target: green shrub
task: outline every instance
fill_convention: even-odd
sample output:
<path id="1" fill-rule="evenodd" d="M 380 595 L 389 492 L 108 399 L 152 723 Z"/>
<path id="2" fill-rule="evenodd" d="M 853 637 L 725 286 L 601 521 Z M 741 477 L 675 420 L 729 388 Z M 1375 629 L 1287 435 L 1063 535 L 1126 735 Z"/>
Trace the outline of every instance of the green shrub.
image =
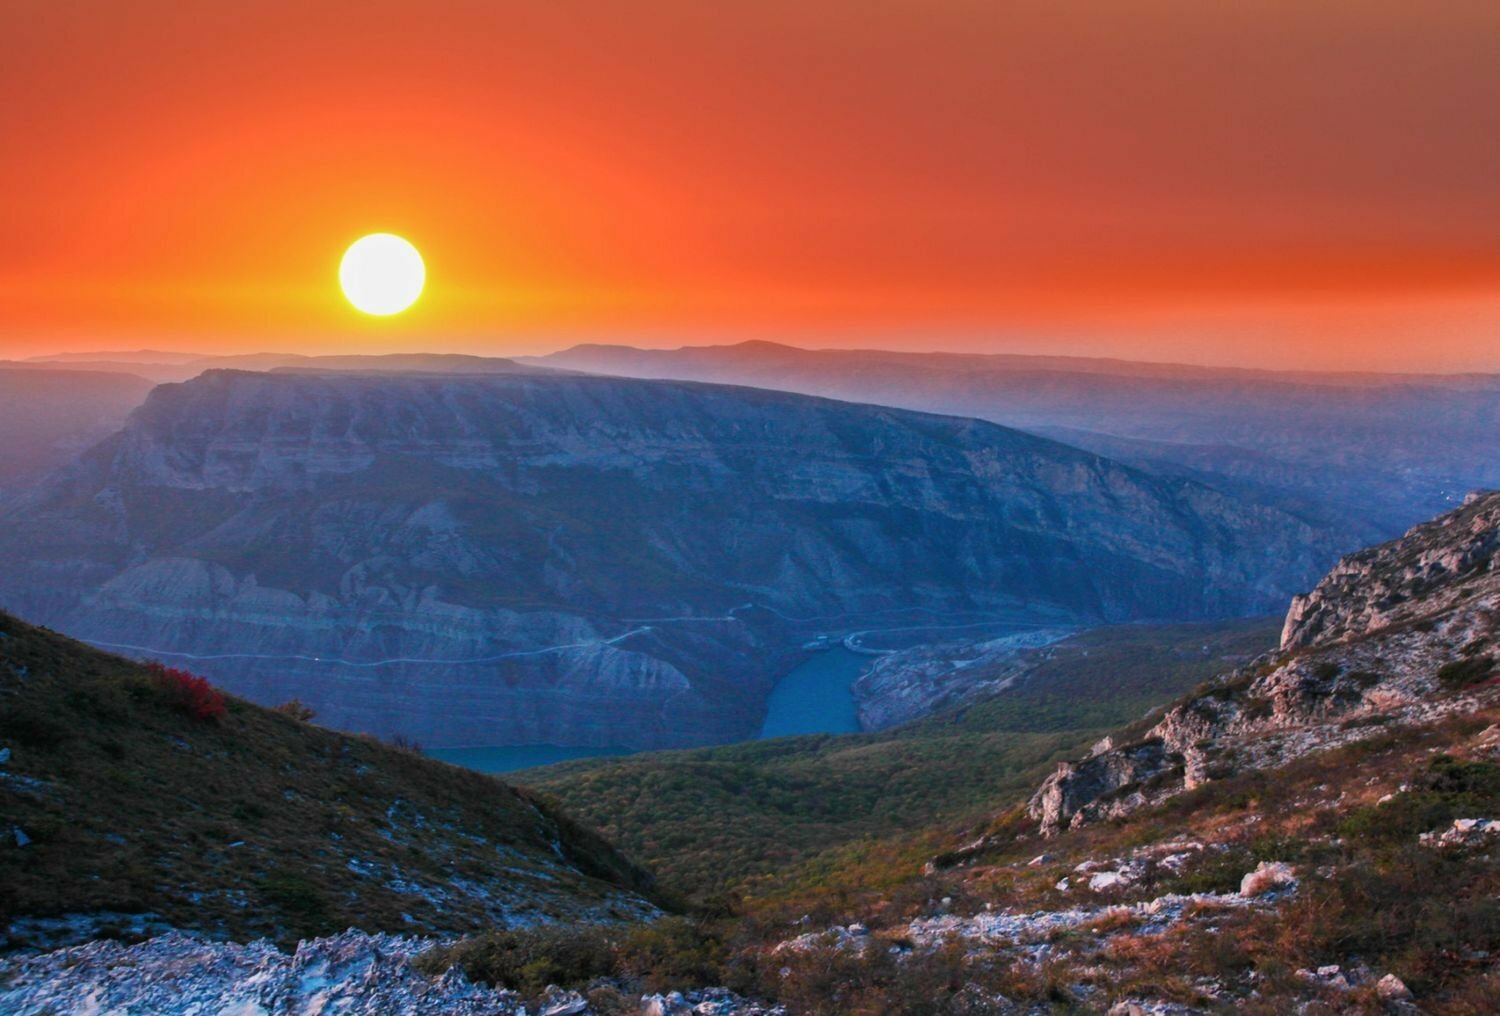
<path id="1" fill-rule="evenodd" d="M 1375 844 L 1391 844 L 1414 841 L 1420 834 L 1448 825 L 1454 818 L 1484 816 L 1500 810 L 1500 766 L 1490 762 L 1457 760 L 1444 754 L 1431 759 L 1427 768 L 1409 781 L 1409 790 L 1381 804 L 1354 809 L 1339 825 L 1340 836 L 1360 842 Z"/>
<path id="2" fill-rule="evenodd" d="M 723 983 L 728 979 L 726 967 L 729 953 L 722 926 L 683 918 L 668 917 L 633 929 L 626 934 L 617 947 L 616 966 L 619 972 L 640 980 L 645 991 L 662 992 Z"/>
<path id="3" fill-rule="evenodd" d="M 1242 713 L 1247 719 L 1258 720 L 1270 717 L 1275 709 L 1272 700 L 1259 696 L 1246 698 L 1242 706 Z"/>
<path id="4" fill-rule="evenodd" d="M 0 734 L 27 747 L 49 750 L 59 747 L 73 735 L 66 725 L 27 705 L 8 705 L 4 710 L 0 710 Z"/>
<path id="5" fill-rule="evenodd" d="M 1329 681 L 1338 677 L 1342 669 L 1338 662 L 1325 660 L 1315 664 L 1312 670 L 1313 676 L 1320 681 Z"/>
<path id="6" fill-rule="evenodd" d="M 260 892 L 269 905 L 279 913 L 293 936 L 302 938 L 328 934 L 337 930 L 328 898 L 322 889 L 307 879 L 296 874 L 276 873 L 262 880 L 259 886 Z"/>
<path id="7" fill-rule="evenodd" d="M 271 711 L 300 722 L 311 722 L 316 716 L 315 710 L 304 704 L 299 698 L 295 697 L 274 707 Z"/>
<path id="8" fill-rule="evenodd" d="M 1438 682 L 1447 688 L 1463 688 L 1479 683 L 1489 677 L 1494 665 L 1493 657 L 1485 655 L 1453 661 L 1442 666 L 1437 673 Z"/>
<path id="9" fill-rule="evenodd" d="M 1164 892 L 1180 893 L 1186 895 L 1198 893 L 1225 893 L 1237 891 L 1244 875 L 1256 867 L 1257 861 L 1251 851 L 1241 848 L 1234 848 L 1224 852 L 1211 854 L 1195 864 L 1181 875 L 1168 881 L 1163 888 Z"/>
<path id="10" fill-rule="evenodd" d="M 422 954 L 416 962 L 417 969 L 435 976 L 454 966 L 459 967 L 470 980 L 515 991 L 534 997 L 553 984 L 568 988 L 580 988 L 597 978 L 615 973 L 614 949 L 604 932 L 597 928 L 547 927 L 496 931 L 447 946 L 436 947 Z"/>

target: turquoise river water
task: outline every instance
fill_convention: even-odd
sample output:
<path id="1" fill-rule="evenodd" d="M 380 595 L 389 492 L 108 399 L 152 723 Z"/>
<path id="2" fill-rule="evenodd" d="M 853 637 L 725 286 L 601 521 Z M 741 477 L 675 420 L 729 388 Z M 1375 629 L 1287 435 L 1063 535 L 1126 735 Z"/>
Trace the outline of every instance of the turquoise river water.
<path id="1" fill-rule="evenodd" d="M 850 733 L 859 729 L 851 685 L 870 659 L 837 645 L 816 654 L 779 680 L 769 699 L 768 712 L 760 734 L 761 739 L 811 733 Z M 549 745 L 510 746 L 433 749 L 428 754 L 443 761 L 488 773 L 500 773 L 577 759 L 629 754 L 626 748 L 572 747 Z"/>

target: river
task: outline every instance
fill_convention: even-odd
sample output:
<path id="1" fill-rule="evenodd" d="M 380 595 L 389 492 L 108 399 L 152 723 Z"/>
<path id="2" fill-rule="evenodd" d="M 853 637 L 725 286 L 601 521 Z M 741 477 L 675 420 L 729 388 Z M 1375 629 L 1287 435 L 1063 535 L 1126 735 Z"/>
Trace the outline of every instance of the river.
<path id="1" fill-rule="evenodd" d="M 851 689 L 853 682 L 871 658 L 837 646 L 818 652 L 778 681 L 769 699 L 767 715 L 759 735 L 760 739 L 815 733 L 848 733 L 860 730 Z M 428 754 L 446 762 L 489 773 L 502 773 L 582 758 L 617 756 L 631 753 L 627 748 L 573 747 L 549 745 L 508 746 L 431 749 Z"/>

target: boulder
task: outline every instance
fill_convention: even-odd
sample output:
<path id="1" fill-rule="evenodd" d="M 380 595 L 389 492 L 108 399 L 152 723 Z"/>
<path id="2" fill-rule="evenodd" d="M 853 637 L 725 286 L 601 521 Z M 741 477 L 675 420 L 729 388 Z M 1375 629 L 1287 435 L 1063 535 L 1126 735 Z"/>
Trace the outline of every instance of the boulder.
<path id="1" fill-rule="evenodd" d="M 666 995 L 651 995 L 642 998 L 640 1010 L 641 1016 L 690 1016 L 692 1009 L 682 994 L 674 991 Z"/>
<path id="2" fill-rule="evenodd" d="M 1376 991 L 1381 999 L 1388 1002 L 1409 1000 L 1412 996 L 1410 990 L 1400 978 L 1393 974 L 1387 973 L 1376 983 Z"/>
<path id="3" fill-rule="evenodd" d="M 1240 889 L 1241 896 L 1254 897 L 1284 886 L 1294 886 L 1297 881 L 1293 867 L 1285 862 L 1261 862 L 1255 870 L 1245 875 L 1242 879 Z"/>

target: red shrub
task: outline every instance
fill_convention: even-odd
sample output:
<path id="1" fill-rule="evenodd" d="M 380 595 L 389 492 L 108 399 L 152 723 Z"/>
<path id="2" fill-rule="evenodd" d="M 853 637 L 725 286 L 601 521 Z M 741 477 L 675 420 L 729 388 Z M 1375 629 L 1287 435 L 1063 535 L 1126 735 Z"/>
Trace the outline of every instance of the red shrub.
<path id="1" fill-rule="evenodd" d="M 217 719 L 225 714 L 226 709 L 223 694 L 204 678 L 183 670 L 167 667 L 158 662 L 151 662 L 145 666 L 158 685 L 166 692 L 174 705 L 196 719 L 204 721 Z"/>

